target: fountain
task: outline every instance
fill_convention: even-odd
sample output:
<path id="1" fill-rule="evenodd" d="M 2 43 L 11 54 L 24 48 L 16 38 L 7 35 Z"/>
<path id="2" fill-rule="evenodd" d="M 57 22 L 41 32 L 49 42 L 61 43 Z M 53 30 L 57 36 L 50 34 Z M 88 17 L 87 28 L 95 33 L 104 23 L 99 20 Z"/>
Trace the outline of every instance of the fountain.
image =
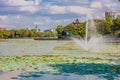
<path id="1" fill-rule="evenodd" d="M 74 42 L 78 44 L 78 45 L 82 47 L 83 50 L 88 51 L 92 51 L 96 52 L 97 51 L 101 51 L 101 48 L 103 51 L 104 47 L 103 45 L 105 45 L 105 42 L 103 41 L 105 41 L 103 37 L 98 37 L 97 35 L 97 31 L 93 20 L 91 16 L 89 15 L 87 16 L 86 25 L 86 34 L 84 38 L 80 38 L 80 39 L 73 38 Z"/>

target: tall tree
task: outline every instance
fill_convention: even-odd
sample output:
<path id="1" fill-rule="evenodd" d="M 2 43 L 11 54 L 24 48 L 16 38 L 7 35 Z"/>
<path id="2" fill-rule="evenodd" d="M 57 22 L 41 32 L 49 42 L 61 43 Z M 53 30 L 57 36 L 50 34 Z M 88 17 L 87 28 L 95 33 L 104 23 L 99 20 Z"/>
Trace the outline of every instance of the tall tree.
<path id="1" fill-rule="evenodd" d="M 62 25 L 58 25 L 56 29 L 58 36 L 58 38 L 63 38 L 64 36 L 62 34 L 64 30 L 64 27 Z"/>
<path id="2" fill-rule="evenodd" d="M 65 31 L 70 33 L 73 37 L 84 37 L 85 33 L 85 23 L 82 23 L 77 25 L 71 24 L 70 24 L 65 27 Z"/>
<path id="3" fill-rule="evenodd" d="M 117 19 L 113 20 L 112 31 L 113 34 L 120 35 L 120 18 L 115 18 Z"/>
<path id="4" fill-rule="evenodd" d="M 62 25 L 58 25 L 56 31 L 59 33 L 63 33 L 61 32 L 65 29 L 64 28 Z"/>
<path id="5" fill-rule="evenodd" d="M 104 21 L 103 19 L 99 25 L 99 28 L 100 32 L 102 35 L 111 34 L 112 30 L 112 24 L 113 26 L 112 18 L 111 17 L 107 17 Z"/>

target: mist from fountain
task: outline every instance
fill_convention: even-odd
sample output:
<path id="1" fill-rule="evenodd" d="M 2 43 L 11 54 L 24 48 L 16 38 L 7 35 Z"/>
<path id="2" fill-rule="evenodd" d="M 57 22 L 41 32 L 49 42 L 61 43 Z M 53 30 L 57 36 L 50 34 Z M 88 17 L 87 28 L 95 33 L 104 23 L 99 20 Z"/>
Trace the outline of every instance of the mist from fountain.
<path id="1" fill-rule="evenodd" d="M 80 39 L 73 38 L 74 42 L 80 46 L 81 46 L 83 50 L 87 51 L 91 51 L 98 52 L 102 50 L 103 52 L 105 43 L 104 41 L 105 41 L 103 37 L 98 37 L 97 34 L 98 33 L 94 22 L 92 16 L 88 15 L 87 17 L 86 24 L 86 33 L 84 38 L 80 38 Z"/>

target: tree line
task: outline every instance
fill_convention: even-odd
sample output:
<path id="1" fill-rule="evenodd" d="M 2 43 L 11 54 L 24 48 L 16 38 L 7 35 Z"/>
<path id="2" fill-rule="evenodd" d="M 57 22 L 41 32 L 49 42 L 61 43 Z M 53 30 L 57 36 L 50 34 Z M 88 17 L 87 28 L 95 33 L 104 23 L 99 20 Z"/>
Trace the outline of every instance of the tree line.
<path id="1" fill-rule="evenodd" d="M 42 32 L 38 31 L 35 29 L 30 29 L 30 31 L 27 27 L 26 29 L 19 29 L 5 30 L 0 30 L 0 38 L 28 38 L 41 37 L 39 38 L 48 37 L 56 37 L 57 36 L 56 33 L 50 32 Z"/>
<path id="2" fill-rule="evenodd" d="M 38 37 L 42 38 L 46 37 L 51 38 L 51 37 L 56 38 L 56 37 L 61 38 L 65 38 L 67 36 L 71 36 L 79 38 L 81 37 L 85 37 L 86 28 L 85 25 L 86 27 L 86 22 L 82 22 L 84 23 L 76 24 L 70 24 L 64 27 L 65 26 L 59 25 L 56 27 L 56 32 L 50 32 L 52 31 L 46 32 L 42 32 L 38 31 L 35 29 L 31 29 L 29 30 L 28 28 L 24 29 L 20 29 L 4 30 L 0 30 L 0 38 L 31 38 Z M 105 18 L 107 19 L 103 19 L 100 21 L 95 23 L 96 29 L 97 27 L 97 32 L 98 32 L 97 34 L 102 36 L 105 35 L 114 35 L 112 36 L 117 35 L 119 38 L 120 36 L 120 17 L 117 18 L 112 20 L 112 18 L 110 17 Z"/>
<path id="3" fill-rule="evenodd" d="M 100 36 L 102 36 L 107 35 L 120 37 L 120 17 L 119 17 L 115 19 L 113 19 L 109 16 L 105 19 L 103 19 L 98 22 L 95 22 L 95 26 L 97 31 L 97 35 Z M 82 22 L 84 23 L 73 25 L 75 24 L 70 24 L 64 27 L 61 25 L 60 24 L 57 28 L 58 36 L 60 38 L 66 37 L 64 36 L 67 35 L 66 33 L 70 33 L 68 34 L 72 36 L 75 37 L 80 38 L 81 37 L 85 37 L 86 27 L 86 22 Z"/>

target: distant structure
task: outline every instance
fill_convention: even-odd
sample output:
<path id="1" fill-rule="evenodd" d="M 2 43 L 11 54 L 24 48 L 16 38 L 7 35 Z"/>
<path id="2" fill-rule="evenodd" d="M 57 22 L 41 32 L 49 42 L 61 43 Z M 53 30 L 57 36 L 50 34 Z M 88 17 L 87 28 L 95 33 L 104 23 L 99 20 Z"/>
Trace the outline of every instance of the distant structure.
<path id="1" fill-rule="evenodd" d="M 74 25 L 78 25 L 82 23 L 77 19 L 76 19 L 74 23 L 73 21 L 72 24 Z"/>
<path id="2" fill-rule="evenodd" d="M 109 12 L 105 12 L 105 18 L 109 17 L 109 15 L 112 19 L 116 19 L 118 17 L 119 13 L 118 12 L 114 12 L 110 11 Z"/>
<path id="3" fill-rule="evenodd" d="M 56 32 L 56 28 L 54 28 L 50 29 L 44 30 L 44 32 L 54 32 L 55 33 Z"/>
<path id="4" fill-rule="evenodd" d="M 35 26 L 36 32 L 40 32 L 40 28 L 39 30 L 38 25 Z"/>
<path id="5" fill-rule="evenodd" d="M 6 28 L 4 27 L 0 27 L 0 30 L 6 30 Z"/>
<path id="6" fill-rule="evenodd" d="M 120 18 L 120 14 L 119 12 L 117 17 Z"/>
<path id="7" fill-rule="evenodd" d="M 94 22 L 99 23 L 101 22 L 101 19 L 93 19 Z"/>

